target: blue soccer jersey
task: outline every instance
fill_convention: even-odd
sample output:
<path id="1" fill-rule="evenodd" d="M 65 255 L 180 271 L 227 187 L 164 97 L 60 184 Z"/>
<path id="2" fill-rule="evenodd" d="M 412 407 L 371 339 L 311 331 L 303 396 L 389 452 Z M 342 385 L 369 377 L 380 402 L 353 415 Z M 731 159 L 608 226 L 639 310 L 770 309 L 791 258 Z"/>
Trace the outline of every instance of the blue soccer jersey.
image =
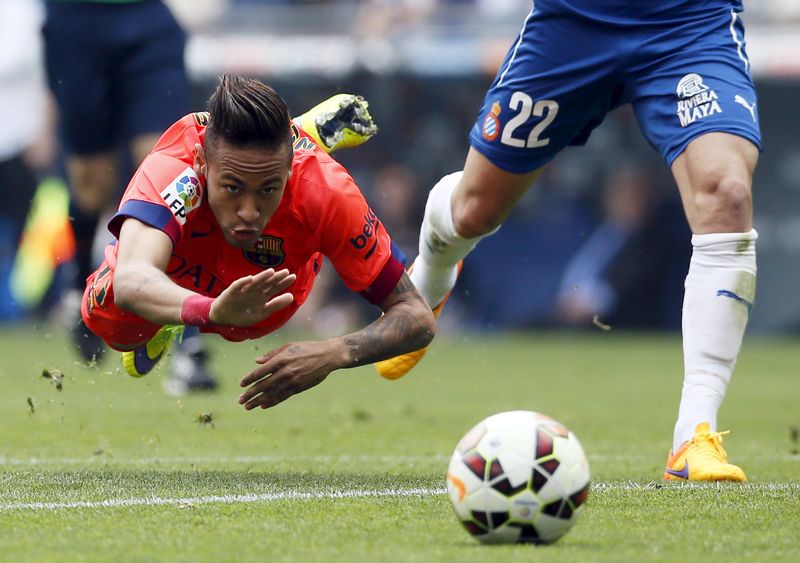
<path id="1" fill-rule="evenodd" d="M 709 132 L 720 131 L 738 135 L 761 147 L 756 97 L 745 47 L 740 1 L 724 0 L 537 0 L 490 87 L 469 138 L 473 147 L 502 169 L 520 174 L 546 165 L 564 146 L 583 144 L 610 110 L 630 102 L 644 135 L 670 165 L 694 138 Z"/>

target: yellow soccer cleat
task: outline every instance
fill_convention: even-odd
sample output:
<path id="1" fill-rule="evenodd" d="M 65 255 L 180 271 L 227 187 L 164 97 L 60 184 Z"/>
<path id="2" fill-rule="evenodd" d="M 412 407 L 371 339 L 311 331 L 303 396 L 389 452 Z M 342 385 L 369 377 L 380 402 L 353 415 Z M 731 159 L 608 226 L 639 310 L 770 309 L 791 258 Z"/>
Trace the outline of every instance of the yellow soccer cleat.
<path id="1" fill-rule="evenodd" d="M 300 116 L 294 119 L 295 123 L 313 138 L 320 147 L 328 153 L 338 149 L 358 146 L 364 143 L 377 133 L 378 129 L 368 110 L 369 103 L 361 96 L 350 94 L 337 94 L 315 106 Z"/>
<path id="2" fill-rule="evenodd" d="M 147 343 L 131 351 L 123 352 L 122 357 L 123 367 L 130 376 L 138 378 L 147 375 L 157 364 L 169 349 L 174 339 L 182 336 L 185 327 L 181 325 L 166 325 L 161 328 Z"/>
<path id="3" fill-rule="evenodd" d="M 728 463 L 726 451 L 722 448 L 722 436 L 730 432 L 711 432 L 708 421 L 696 425 L 694 437 L 682 445 L 678 451 L 669 455 L 664 476 L 665 480 L 715 481 L 734 481 L 743 482 L 747 481 L 746 475 L 740 467 Z"/>
<path id="4" fill-rule="evenodd" d="M 421 349 L 381 361 L 375 363 L 375 367 L 379 374 L 386 379 L 393 380 L 398 379 L 410 371 L 424 356 L 428 348 L 426 347 Z M 440 303 L 432 308 L 433 316 L 438 319 L 452 291 L 448 291 Z M 458 275 L 460 275 L 463 265 L 463 260 L 458 261 Z M 409 273 L 413 268 L 413 263 L 408 269 Z"/>

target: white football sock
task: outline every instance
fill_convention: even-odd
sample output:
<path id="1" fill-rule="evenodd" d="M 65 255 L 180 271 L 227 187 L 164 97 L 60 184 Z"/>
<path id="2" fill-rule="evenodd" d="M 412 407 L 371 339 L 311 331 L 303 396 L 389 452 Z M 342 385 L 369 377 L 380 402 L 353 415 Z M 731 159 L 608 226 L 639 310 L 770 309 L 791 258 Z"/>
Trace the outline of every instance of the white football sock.
<path id="1" fill-rule="evenodd" d="M 673 451 L 692 437 L 697 423 L 708 422 L 712 431 L 716 430 L 717 414 L 735 365 L 755 294 L 756 267 L 755 244 L 757 233 L 753 230 L 747 233 L 728 233 L 696 235 L 692 237 L 693 253 L 685 283 L 685 293 L 683 307 L 683 339 L 685 374 L 678 417 L 674 430 Z"/>
<path id="2" fill-rule="evenodd" d="M 467 239 L 461 237 L 456 233 L 453 220 L 451 202 L 453 192 L 463 173 L 459 171 L 443 177 L 430 191 L 426 205 L 419 241 L 419 256 L 415 259 L 413 269 L 409 275 L 411 280 L 431 307 L 438 305 L 457 282 L 457 263 L 468 254 L 484 236 Z"/>

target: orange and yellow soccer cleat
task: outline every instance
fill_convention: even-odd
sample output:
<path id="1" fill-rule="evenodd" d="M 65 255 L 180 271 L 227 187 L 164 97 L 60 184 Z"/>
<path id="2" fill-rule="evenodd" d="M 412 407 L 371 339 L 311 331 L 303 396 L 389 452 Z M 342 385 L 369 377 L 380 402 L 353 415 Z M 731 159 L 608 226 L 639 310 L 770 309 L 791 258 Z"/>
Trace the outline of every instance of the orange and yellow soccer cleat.
<path id="1" fill-rule="evenodd" d="M 382 361 L 375 362 L 376 369 L 381 376 L 387 379 L 392 380 L 398 379 L 407 373 L 420 361 L 427 351 L 427 347 Z M 447 292 L 441 302 L 432 309 L 434 317 L 438 319 L 451 293 L 452 290 Z M 458 261 L 458 275 L 460 275 L 463 265 L 463 260 Z M 413 263 L 408 270 L 410 273 L 413 268 Z"/>
<path id="2" fill-rule="evenodd" d="M 685 443 L 674 453 L 670 452 L 664 476 L 665 480 L 716 481 L 733 481 L 742 482 L 747 481 L 746 475 L 740 467 L 728 463 L 726 451 L 722 448 L 722 436 L 730 432 L 711 432 L 708 421 L 696 425 L 694 437 Z"/>
<path id="3" fill-rule="evenodd" d="M 351 94 L 337 94 L 315 106 L 300 116 L 294 119 L 295 123 L 310 135 L 322 149 L 329 153 L 342 148 L 348 148 L 357 146 L 365 142 L 377 133 L 378 129 L 374 122 L 372 117 L 368 110 L 369 104 L 363 97 Z"/>

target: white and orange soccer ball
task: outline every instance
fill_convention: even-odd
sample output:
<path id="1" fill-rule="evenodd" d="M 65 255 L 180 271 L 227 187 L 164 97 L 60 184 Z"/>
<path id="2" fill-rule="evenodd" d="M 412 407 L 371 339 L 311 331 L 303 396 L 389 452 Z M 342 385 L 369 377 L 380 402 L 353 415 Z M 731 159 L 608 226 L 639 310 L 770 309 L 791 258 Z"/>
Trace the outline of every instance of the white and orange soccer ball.
<path id="1" fill-rule="evenodd" d="M 492 415 L 473 427 L 459 442 L 449 464 L 447 477 L 449 494 L 457 517 L 467 531 L 483 543 L 552 543 L 565 534 L 576 521 L 588 496 L 590 472 L 585 454 L 576 436 L 562 424 L 544 415 L 530 411 L 511 411 Z"/>

